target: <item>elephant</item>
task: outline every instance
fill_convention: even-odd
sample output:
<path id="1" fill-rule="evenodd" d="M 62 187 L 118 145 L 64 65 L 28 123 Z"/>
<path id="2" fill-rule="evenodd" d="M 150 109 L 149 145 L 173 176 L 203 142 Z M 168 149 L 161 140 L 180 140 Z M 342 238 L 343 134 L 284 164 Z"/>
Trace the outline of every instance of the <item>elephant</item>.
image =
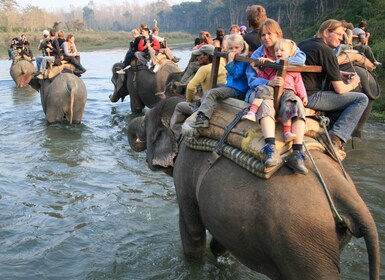
<path id="1" fill-rule="evenodd" d="M 128 127 L 128 141 L 134 151 L 146 151 L 146 161 L 151 170 L 162 170 L 173 176 L 179 208 L 179 225 L 184 254 L 189 258 L 200 259 L 206 254 L 206 229 L 212 236 L 210 248 L 215 257 L 229 252 L 246 266 L 273 279 L 339 279 L 341 252 L 352 236 L 358 238 L 363 237 L 366 243 L 369 260 L 369 271 L 370 279 L 379 279 L 380 267 L 379 238 L 375 222 L 369 211 L 348 174 L 344 176 L 338 163 L 320 150 L 310 150 L 319 171 L 307 160 L 308 175 L 293 174 L 289 167 L 283 166 L 268 180 L 260 178 L 223 156 L 215 157 L 213 152 L 195 150 L 187 147 L 183 138 L 178 145 L 169 128 L 169 118 L 178 100 L 176 96 L 163 100 L 143 116 L 133 119 Z M 318 176 L 322 176 L 335 207 L 342 218 L 343 222 L 337 220 Z"/>
<path id="2" fill-rule="evenodd" d="M 16 87 L 24 87 L 28 85 L 35 71 L 35 67 L 33 63 L 30 61 L 22 59 L 16 61 L 11 65 L 10 70 L 10 74 L 12 78 L 15 82 L 16 83 Z"/>
<path id="3" fill-rule="evenodd" d="M 47 120 L 49 124 L 57 123 L 61 123 L 64 119 L 68 120 L 70 124 L 80 124 L 82 119 L 87 98 L 87 91 L 84 83 L 77 75 L 70 73 L 60 73 L 52 79 L 40 79 L 34 78 L 30 81 L 30 85 L 36 90 L 40 92 L 41 102 Z"/>
<path id="4" fill-rule="evenodd" d="M 112 72 L 113 74 L 111 80 L 114 85 L 114 93 L 110 95 L 110 99 L 112 102 L 116 102 L 120 100 L 124 100 L 125 96 L 130 95 L 130 105 L 132 113 L 141 113 L 145 106 L 151 108 L 163 98 L 161 92 L 165 91 L 166 84 L 169 74 L 174 73 L 180 73 L 181 71 L 177 64 L 170 61 L 165 63 L 164 63 L 158 72 L 154 73 L 145 66 L 139 65 L 134 65 L 126 71 L 126 75 L 117 74 L 116 71 L 122 69 L 124 63 L 115 63 L 112 68 Z"/>
<path id="5" fill-rule="evenodd" d="M 374 101 L 380 98 L 380 87 L 375 74 L 362 67 L 358 66 L 354 66 L 349 63 L 340 65 L 340 69 L 344 71 L 351 71 L 357 73 L 360 77 L 360 86 L 354 90 L 363 93 L 370 99 L 367 106 L 361 117 L 361 118 L 352 136 L 361 137 L 363 130 L 365 124 L 369 118 L 370 114 L 372 110 Z"/>

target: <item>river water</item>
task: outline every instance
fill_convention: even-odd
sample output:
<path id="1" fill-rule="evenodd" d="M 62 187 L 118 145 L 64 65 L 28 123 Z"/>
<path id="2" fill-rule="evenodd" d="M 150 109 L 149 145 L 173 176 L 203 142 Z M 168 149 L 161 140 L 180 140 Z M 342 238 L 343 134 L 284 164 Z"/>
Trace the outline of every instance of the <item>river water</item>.
<path id="1" fill-rule="evenodd" d="M 124 102 L 111 103 L 108 98 L 114 88 L 110 81 L 112 64 L 124 58 L 125 49 L 82 53 L 82 63 L 89 70 L 82 76 L 88 91 L 88 98 L 82 125 L 73 127 L 64 124 L 47 126 L 40 102 L 40 95 L 30 88 L 17 89 L 9 74 L 10 61 L 0 59 L 0 279 L 260 279 L 267 278 L 250 270 L 231 257 L 217 260 L 210 254 L 201 262 L 191 262 L 184 258 L 178 230 L 178 211 L 172 178 L 160 173 L 151 172 L 145 162 L 145 154 L 132 151 L 127 143 L 126 128 L 131 118 L 128 97 Z M 384 197 L 385 168 L 383 162 L 385 154 L 385 124 L 373 123 L 367 125 L 363 140 L 355 141 L 355 150 L 349 148 L 346 166 L 376 220 L 380 236 L 384 238 L 385 228 Z M 342 279 L 356 280 L 367 279 L 368 269 L 365 242 L 361 239 L 352 239 L 342 255 Z M 190 53 L 188 48 L 175 48 L 174 53 L 183 60 L 179 63 L 182 69 L 186 66 Z M 382 265 L 385 259 L 385 249 L 382 249 Z M 381 274 L 385 277 L 385 271 L 382 267 Z"/>

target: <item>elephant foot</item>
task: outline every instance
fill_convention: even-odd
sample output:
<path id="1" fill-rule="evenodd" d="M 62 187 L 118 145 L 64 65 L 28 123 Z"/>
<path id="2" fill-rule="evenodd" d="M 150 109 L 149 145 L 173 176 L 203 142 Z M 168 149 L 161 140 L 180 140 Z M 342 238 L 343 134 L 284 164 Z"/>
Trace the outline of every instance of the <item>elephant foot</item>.
<path id="1" fill-rule="evenodd" d="M 210 247 L 211 251 L 215 257 L 224 256 L 228 255 L 229 253 L 227 249 L 214 238 L 213 237 L 210 243 Z"/>

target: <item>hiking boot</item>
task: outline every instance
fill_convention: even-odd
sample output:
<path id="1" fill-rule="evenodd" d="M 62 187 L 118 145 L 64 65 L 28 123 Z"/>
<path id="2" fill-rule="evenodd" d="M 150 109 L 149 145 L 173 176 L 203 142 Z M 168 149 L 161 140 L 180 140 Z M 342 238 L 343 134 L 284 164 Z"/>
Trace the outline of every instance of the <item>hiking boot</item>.
<path id="1" fill-rule="evenodd" d="M 205 128 L 209 127 L 209 120 L 202 112 L 198 112 L 195 122 L 191 123 L 190 124 L 191 127 L 196 128 L 202 127 Z"/>
<path id="2" fill-rule="evenodd" d="M 304 153 L 301 151 L 297 150 L 293 150 L 286 160 L 286 165 L 292 169 L 293 169 L 294 173 L 296 173 L 306 175 L 308 172 L 308 170 L 305 165 L 306 158 Z"/>
<path id="3" fill-rule="evenodd" d="M 289 142 L 290 142 L 296 139 L 296 135 L 290 132 L 286 132 L 285 134 L 284 132 L 284 139 L 286 143 Z"/>
<path id="4" fill-rule="evenodd" d="M 252 111 L 248 111 L 247 114 L 243 115 L 242 118 L 243 119 L 247 119 L 251 121 L 256 122 L 256 118 L 255 113 L 251 112 Z"/>
<path id="5" fill-rule="evenodd" d="M 324 147 L 328 153 L 334 160 L 338 161 L 338 160 L 333 151 L 334 150 L 341 161 L 345 159 L 347 153 L 343 151 L 342 143 L 339 137 L 332 133 L 328 133 L 332 143 L 328 140 L 326 133 L 320 135 L 317 139 Z"/>
<path id="6" fill-rule="evenodd" d="M 267 144 L 261 149 L 260 153 L 264 159 L 265 162 L 264 163 L 265 167 L 270 167 L 275 166 L 281 163 L 283 161 L 282 160 L 276 148 L 276 145 L 272 144 Z"/>

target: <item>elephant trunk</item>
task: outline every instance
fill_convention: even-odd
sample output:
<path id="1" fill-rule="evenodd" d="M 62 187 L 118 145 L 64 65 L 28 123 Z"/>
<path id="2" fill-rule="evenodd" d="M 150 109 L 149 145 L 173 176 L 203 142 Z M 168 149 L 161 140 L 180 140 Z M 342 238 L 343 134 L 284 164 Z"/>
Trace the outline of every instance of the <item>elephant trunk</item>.
<path id="1" fill-rule="evenodd" d="M 380 280 L 380 249 L 379 238 L 377 228 L 375 222 L 366 205 L 362 202 L 363 203 L 356 203 L 355 206 L 356 214 L 352 215 L 351 219 L 348 219 L 347 222 L 348 227 L 354 236 L 357 238 L 363 237 L 366 245 L 369 263 L 369 280 Z"/>
<path id="2" fill-rule="evenodd" d="M 144 116 L 142 116 L 136 118 L 131 121 L 128 127 L 128 141 L 130 145 L 130 146 L 135 152 L 139 152 L 143 151 L 147 148 L 146 143 L 146 133 L 144 125 Z"/>

